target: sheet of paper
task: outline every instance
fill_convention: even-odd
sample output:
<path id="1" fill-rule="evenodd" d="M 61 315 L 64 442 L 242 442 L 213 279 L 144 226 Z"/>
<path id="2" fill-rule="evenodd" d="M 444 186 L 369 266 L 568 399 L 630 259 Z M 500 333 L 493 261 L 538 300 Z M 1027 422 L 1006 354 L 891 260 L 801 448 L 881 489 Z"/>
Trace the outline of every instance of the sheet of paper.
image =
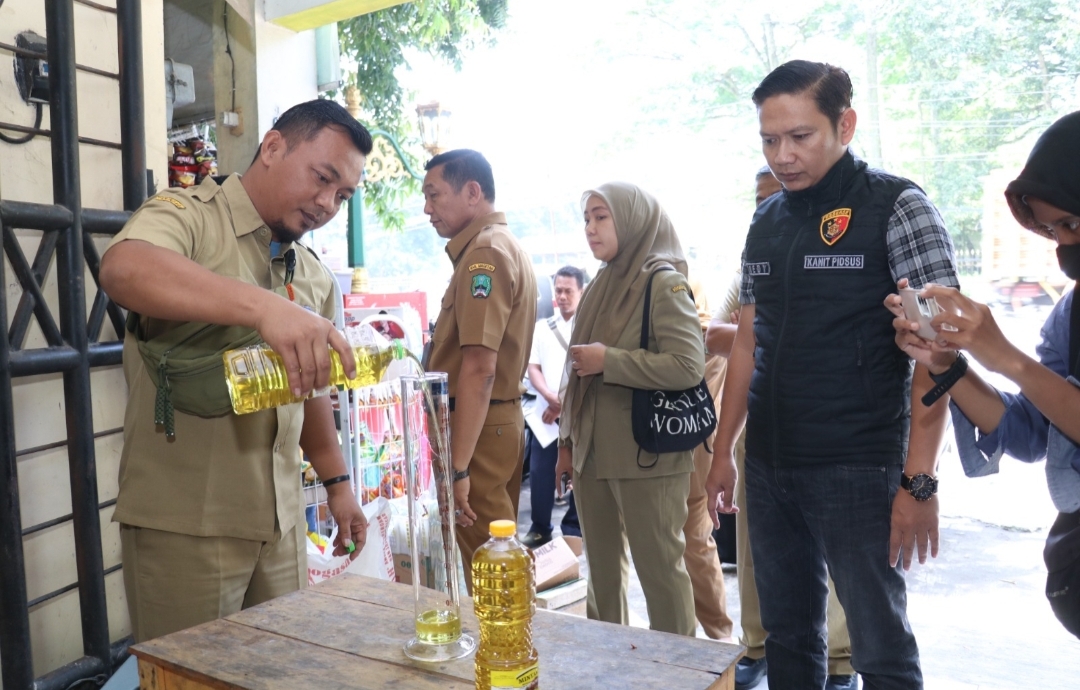
<path id="1" fill-rule="evenodd" d="M 525 407 L 524 412 L 525 421 L 541 446 L 545 448 L 558 439 L 559 427 L 556 423 L 545 424 L 542 418 L 549 405 L 546 400 L 538 396 Z"/>

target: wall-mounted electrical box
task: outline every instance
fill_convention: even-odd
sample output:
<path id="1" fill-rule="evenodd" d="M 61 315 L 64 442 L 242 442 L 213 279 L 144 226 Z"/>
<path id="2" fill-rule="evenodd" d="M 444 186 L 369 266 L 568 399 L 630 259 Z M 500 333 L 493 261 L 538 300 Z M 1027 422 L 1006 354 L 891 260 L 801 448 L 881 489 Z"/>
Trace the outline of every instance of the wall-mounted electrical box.
<path id="1" fill-rule="evenodd" d="M 183 106 L 195 102 L 194 73 L 191 65 L 176 62 L 170 58 L 166 58 L 165 66 L 166 98 L 166 111 L 167 127 L 172 127 L 174 107 Z"/>
<path id="2" fill-rule="evenodd" d="M 24 55 L 17 55 L 15 59 L 14 72 L 20 94 L 27 103 L 49 104 L 49 68 L 47 60 L 43 57 L 32 57 Z M 31 31 L 24 31 L 16 36 L 16 47 L 44 56 L 47 52 L 47 44 L 45 38 Z"/>

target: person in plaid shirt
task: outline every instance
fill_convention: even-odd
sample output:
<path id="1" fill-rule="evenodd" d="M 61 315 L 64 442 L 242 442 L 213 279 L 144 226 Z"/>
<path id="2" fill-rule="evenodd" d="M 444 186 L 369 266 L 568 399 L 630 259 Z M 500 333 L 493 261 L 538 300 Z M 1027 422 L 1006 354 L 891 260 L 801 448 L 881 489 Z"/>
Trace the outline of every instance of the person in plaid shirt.
<path id="1" fill-rule="evenodd" d="M 850 79 L 843 69 L 822 63 L 791 61 L 770 72 L 754 93 L 766 162 L 784 189 L 757 207 L 744 248 L 739 322 L 724 391 L 708 490 L 722 512 L 731 512 L 736 478 L 732 449 L 746 424 L 745 476 L 750 538 L 763 623 L 769 685 L 778 688 L 854 688 L 855 678 L 828 678 L 826 638 L 827 575 L 831 574 L 847 617 L 852 645 L 852 663 L 868 690 L 923 688 L 918 649 L 907 618 L 904 573 L 917 549 L 920 562 L 937 551 L 936 459 L 946 420 L 947 403 L 931 400 L 934 383 L 924 365 L 916 365 L 894 345 L 893 316 L 882 304 L 902 278 L 918 289 L 932 283 L 958 288 L 952 244 L 938 212 L 914 182 L 870 168 L 848 150 L 857 126 Z"/>

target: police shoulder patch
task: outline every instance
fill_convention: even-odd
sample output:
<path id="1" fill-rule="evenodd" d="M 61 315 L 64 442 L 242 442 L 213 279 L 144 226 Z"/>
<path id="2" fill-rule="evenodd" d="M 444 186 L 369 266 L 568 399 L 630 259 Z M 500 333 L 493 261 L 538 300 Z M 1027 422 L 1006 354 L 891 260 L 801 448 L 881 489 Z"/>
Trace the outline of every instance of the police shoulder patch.
<path id="1" fill-rule="evenodd" d="M 688 289 L 687 286 L 679 284 L 671 288 L 673 293 L 683 292 L 687 292 Z"/>
<path id="2" fill-rule="evenodd" d="M 476 263 L 469 266 L 469 272 L 474 272 L 478 270 L 483 270 L 491 272 L 495 272 L 496 268 L 494 265 L 487 263 Z"/>
<path id="3" fill-rule="evenodd" d="M 186 209 L 185 205 L 178 200 L 174 198 L 162 195 L 155 195 L 154 200 L 166 202 L 171 204 L 178 209 Z"/>
<path id="4" fill-rule="evenodd" d="M 492 284 L 491 276 L 484 274 L 478 274 L 473 277 L 471 285 L 471 293 L 474 298 L 486 298 L 491 294 Z"/>

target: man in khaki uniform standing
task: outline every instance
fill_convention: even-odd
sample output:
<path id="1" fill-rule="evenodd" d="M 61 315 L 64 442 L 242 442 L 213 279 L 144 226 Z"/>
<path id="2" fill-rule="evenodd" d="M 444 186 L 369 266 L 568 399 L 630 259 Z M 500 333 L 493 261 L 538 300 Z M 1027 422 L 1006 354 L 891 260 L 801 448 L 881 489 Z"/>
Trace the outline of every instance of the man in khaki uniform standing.
<path id="1" fill-rule="evenodd" d="M 537 287 L 530 259 L 507 228 L 505 216 L 494 211 L 495 189 L 490 163 L 477 151 L 461 149 L 440 154 L 427 163 L 423 189 L 426 212 L 440 237 L 450 240 L 445 248 L 455 270 L 444 296 L 435 330 L 428 370 L 448 373 L 451 404 L 451 441 L 458 540 L 466 573 L 470 572 L 473 552 L 488 539 L 488 525 L 494 519 L 516 520 L 524 454 L 524 420 L 521 407 L 522 381 L 528 363 L 535 319 Z M 471 593 L 471 576 L 465 579 Z"/>
<path id="2" fill-rule="evenodd" d="M 328 384 L 331 346 L 342 355 L 348 377 L 356 374 L 350 348 L 331 322 L 335 311 L 332 277 L 311 251 L 294 243 L 308 231 L 325 225 L 355 191 L 372 141 L 369 133 L 334 102 L 319 99 L 290 108 L 266 135 L 249 170 L 218 182 L 211 178 L 192 189 L 170 189 L 147 201 L 115 239 L 103 257 L 99 281 L 109 296 L 138 315 L 138 329 L 125 335 L 124 368 L 129 387 L 115 520 L 120 523 L 125 586 L 135 641 L 142 641 L 221 617 L 307 585 L 305 531 L 299 471 L 301 445 L 327 488 L 329 509 L 340 529 L 335 555 L 344 555 L 350 545 L 362 547 L 368 526 L 352 491 L 337 437 L 329 396 L 244 415 L 197 416 L 177 409 L 174 424 L 155 427 L 156 386 L 139 354 L 138 344 L 197 322 L 256 332 L 284 361 L 291 388 L 298 397 Z M 182 382 L 170 381 L 174 396 Z"/>

